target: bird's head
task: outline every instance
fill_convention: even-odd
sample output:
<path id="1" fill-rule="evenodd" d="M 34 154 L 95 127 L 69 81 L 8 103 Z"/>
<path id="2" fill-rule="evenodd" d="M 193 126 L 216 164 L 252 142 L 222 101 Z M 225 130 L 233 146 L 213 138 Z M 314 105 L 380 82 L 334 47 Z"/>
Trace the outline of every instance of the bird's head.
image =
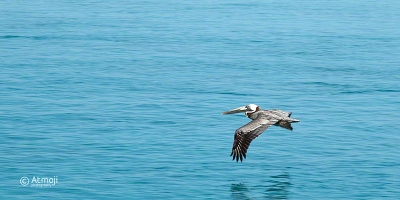
<path id="1" fill-rule="evenodd" d="M 250 114 L 251 116 L 251 114 L 260 110 L 260 107 L 254 104 L 251 104 L 244 106 L 231 110 L 221 113 L 224 115 L 227 114 L 232 114 L 236 113 L 245 112 L 245 115 L 249 117 Z"/>

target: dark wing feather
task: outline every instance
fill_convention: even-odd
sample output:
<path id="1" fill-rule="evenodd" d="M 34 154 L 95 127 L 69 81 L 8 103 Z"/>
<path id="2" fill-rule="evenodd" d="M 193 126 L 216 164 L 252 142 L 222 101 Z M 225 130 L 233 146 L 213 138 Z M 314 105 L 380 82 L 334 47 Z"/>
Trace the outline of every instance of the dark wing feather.
<path id="1" fill-rule="evenodd" d="M 267 128 L 274 124 L 278 122 L 278 119 L 273 118 L 273 117 L 261 114 L 259 114 L 259 116 L 255 119 L 247 124 L 236 130 L 233 144 L 231 156 L 233 155 L 233 160 L 239 161 L 239 158 L 242 163 L 243 157 L 246 158 L 247 149 L 248 149 L 251 142 L 253 140 L 263 133 Z"/>

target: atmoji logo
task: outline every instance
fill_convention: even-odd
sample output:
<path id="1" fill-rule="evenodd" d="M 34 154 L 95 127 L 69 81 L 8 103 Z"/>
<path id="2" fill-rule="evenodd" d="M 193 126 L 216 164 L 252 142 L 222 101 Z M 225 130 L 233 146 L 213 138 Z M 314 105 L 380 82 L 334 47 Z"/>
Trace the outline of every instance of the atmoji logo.
<path id="1" fill-rule="evenodd" d="M 23 177 L 20 179 L 20 183 L 22 186 L 39 187 L 51 187 L 55 186 L 58 182 L 58 176 L 48 177 L 44 177 L 34 176 L 30 179 L 27 177 Z"/>

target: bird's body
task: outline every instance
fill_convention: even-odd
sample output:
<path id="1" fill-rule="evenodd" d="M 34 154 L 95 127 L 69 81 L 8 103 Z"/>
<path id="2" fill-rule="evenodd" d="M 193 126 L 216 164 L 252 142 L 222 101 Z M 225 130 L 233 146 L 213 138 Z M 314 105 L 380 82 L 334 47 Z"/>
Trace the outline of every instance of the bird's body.
<path id="1" fill-rule="evenodd" d="M 252 121 L 241 127 L 236 130 L 235 133 L 231 156 L 233 156 L 233 160 L 242 161 L 246 156 L 247 150 L 252 140 L 253 140 L 263 133 L 267 128 L 273 125 L 282 127 L 289 130 L 293 130 L 291 123 L 300 122 L 300 120 L 290 118 L 291 112 L 273 109 L 274 110 L 261 110 L 260 107 L 254 104 L 250 104 L 230 111 L 223 112 L 223 114 L 231 114 L 241 112 L 245 112 L 246 116 L 252 120 Z"/>

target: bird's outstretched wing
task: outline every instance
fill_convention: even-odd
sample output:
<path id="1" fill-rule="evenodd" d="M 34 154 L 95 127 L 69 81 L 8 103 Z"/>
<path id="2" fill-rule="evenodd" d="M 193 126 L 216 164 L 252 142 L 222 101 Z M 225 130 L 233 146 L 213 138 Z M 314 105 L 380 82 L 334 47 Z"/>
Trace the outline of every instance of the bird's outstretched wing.
<path id="1" fill-rule="evenodd" d="M 231 156 L 233 155 L 233 160 L 239 161 L 239 158 L 242 163 L 243 157 L 246 158 L 247 149 L 248 149 L 251 142 L 253 140 L 260 135 L 269 127 L 274 124 L 278 122 L 279 120 L 270 116 L 262 114 L 259 114 L 257 118 L 245 125 L 236 130 L 235 133 L 234 139 Z"/>

